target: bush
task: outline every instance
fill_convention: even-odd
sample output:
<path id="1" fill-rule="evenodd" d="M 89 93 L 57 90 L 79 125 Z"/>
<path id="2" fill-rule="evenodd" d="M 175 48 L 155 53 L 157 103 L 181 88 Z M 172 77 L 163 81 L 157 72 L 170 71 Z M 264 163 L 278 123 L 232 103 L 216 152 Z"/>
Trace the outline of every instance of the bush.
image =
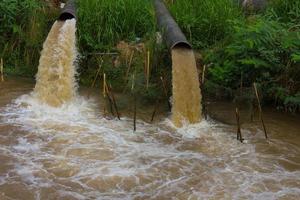
<path id="1" fill-rule="evenodd" d="M 206 55 L 206 63 L 214 63 L 209 70 L 209 79 L 215 83 L 235 90 L 239 87 L 242 80 L 244 87 L 251 87 L 254 82 L 260 82 L 265 99 L 277 99 L 282 105 L 289 98 L 295 95 L 299 90 L 300 86 L 298 81 L 300 77 L 299 61 L 300 49 L 300 31 L 291 29 L 290 25 L 276 21 L 266 17 L 258 16 L 253 16 L 246 21 L 232 21 L 232 35 L 223 44 L 209 51 Z"/>

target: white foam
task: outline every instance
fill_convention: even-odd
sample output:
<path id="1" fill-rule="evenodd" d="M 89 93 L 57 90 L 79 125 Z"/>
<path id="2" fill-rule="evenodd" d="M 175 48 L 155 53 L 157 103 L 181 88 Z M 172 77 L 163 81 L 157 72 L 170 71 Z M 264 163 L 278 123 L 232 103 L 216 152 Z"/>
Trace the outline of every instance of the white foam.
<path id="1" fill-rule="evenodd" d="M 277 156 L 257 152 L 255 141 L 251 137 L 251 133 L 244 133 L 248 140 L 248 144 L 242 144 L 235 139 L 235 134 L 229 126 L 209 120 L 196 124 L 186 125 L 179 129 L 174 128 L 169 119 L 161 122 L 158 127 L 138 120 L 138 132 L 132 133 L 132 119 L 124 118 L 120 121 L 116 120 L 108 120 L 101 117 L 101 113 L 97 111 L 97 104 L 93 101 L 78 97 L 72 102 L 65 104 L 60 108 L 55 108 L 42 104 L 28 94 L 17 99 L 0 112 L 0 124 L 10 124 L 26 132 L 26 135 L 18 135 L 17 144 L 3 147 L 16 160 L 15 171 L 22 179 L 24 183 L 33 187 L 38 195 L 40 187 L 51 188 L 60 187 L 59 193 L 61 197 L 71 196 L 76 199 L 132 199 L 136 197 L 144 197 L 163 198 L 185 193 L 187 198 L 211 199 L 221 194 L 220 198 L 229 199 L 275 199 L 287 194 L 294 195 L 300 195 L 299 190 L 296 183 L 300 181 L 300 171 L 288 171 L 276 162 Z M 260 145 L 270 145 L 274 148 L 280 149 L 285 144 L 275 140 L 270 144 L 261 142 Z M 279 155 L 284 157 L 287 150 L 293 155 L 298 155 L 299 149 L 290 145 L 291 149 L 286 149 Z M 11 177 L 6 177 L 2 182 L 16 181 Z M 78 185 L 78 187 L 70 187 L 67 183 Z M 258 141 L 264 140 L 258 137 Z M 293 184 L 289 185 L 289 179 Z M 271 190 L 271 186 L 275 188 Z"/>

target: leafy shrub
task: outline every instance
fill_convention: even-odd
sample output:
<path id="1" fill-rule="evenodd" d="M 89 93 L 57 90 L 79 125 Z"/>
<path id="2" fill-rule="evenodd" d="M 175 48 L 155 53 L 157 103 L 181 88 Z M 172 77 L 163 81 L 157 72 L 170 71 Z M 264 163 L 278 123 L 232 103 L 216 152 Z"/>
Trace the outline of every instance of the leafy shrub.
<path id="1" fill-rule="evenodd" d="M 298 82 L 300 70 L 299 70 L 300 38 L 300 30 L 291 30 L 290 26 L 284 23 L 279 22 L 265 17 L 257 16 L 249 18 L 246 22 L 236 20 L 232 21 L 232 36 L 225 42 L 219 46 L 209 51 L 206 56 L 206 63 L 214 63 L 209 70 L 209 76 L 210 80 L 217 84 L 233 89 L 238 89 L 242 80 L 244 87 L 251 87 L 254 82 L 259 82 L 263 89 L 265 97 L 271 99 L 280 99 L 282 104 L 286 99 L 296 94 L 300 87 Z M 279 88 L 286 90 L 285 95 L 278 95 Z M 288 82 L 292 82 L 294 87 L 290 87 Z"/>

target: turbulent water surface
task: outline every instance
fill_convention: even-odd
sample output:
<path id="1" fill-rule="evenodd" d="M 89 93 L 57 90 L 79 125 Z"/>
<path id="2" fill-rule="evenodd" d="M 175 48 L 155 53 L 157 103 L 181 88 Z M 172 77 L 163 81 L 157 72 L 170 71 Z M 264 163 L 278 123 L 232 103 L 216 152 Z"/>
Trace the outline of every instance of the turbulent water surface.
<path id="1" fill-rule="evenodd" d="M 8 78 L 6 82 L 0 84 L 0 200 L 64 199 L 180 199 L 298 199 L 300 195 L 300 131 L 299 117 L 281 114 L 268 110 L 265 115 L 266 125 L 271 139 L 266 141 L 257 118 L 255 123 L 243 123 L 243 136 L 246 140 L 244 145 L 235 140 L 236 127 L 211 120 L 203 121 L 199 124 L 186 125 L 179 129 L 175 129 L 168 119 L 161 118 L 154 125 L 138 119 L 137 132 L 132 132 L 132 120 L 124 116 L 120 122 L 116 119 L 104 119 L 102 112 L 103 101 L 99 98 L 100 94 L 91 95 L 90 101 L 82 94 L 69 103 L 65 103 L 59 108 L 47 106 L 29 95 L 35 85 L 32 81 Z M 213 115 L 229 123 L 234 122 L 234 110 L 227 105 L 216 104 L 209 107 Z M 138 108 L 138 112 L 145 109 Z"/>

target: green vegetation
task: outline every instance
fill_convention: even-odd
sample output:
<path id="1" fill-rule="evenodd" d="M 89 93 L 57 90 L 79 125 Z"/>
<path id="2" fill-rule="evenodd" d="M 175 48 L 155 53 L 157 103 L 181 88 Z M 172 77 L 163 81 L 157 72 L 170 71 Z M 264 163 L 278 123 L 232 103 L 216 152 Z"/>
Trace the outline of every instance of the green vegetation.
<path id="1" fill-rule="evenodd" d="M 155 33 L 156 29 L 154 11 L 152 1 L 144 0 L 86 0 L 84 1 L 78 1 L 78 30 L 79 46 L 82 57 L 80 65 L 81 83 L 89 85 L 94 78 L 95 72 L 103 59 L 101 74 L 105 73 L 108 82 L 112 84 L 113 88 L 118 91 L 131 92 L 135 94 L 141 100 L 145 102 L 154 102 L 157 97 L 161 95 L 160 74 L 161 69 L 157 65 L 155 59 L 160 53 L 156 52 L 162 48 L 155 45 Z M 147 85 L 147 80 L 146 65 L 148 61 L 147 55 L 148 50 L 150 54 L 150 65 L 149 82 Z M 96 53 L 105 53 L 108 52 L 119 52 L 118 56 L 105 55 L 101 56 Z M 142 44 L 143 48 L 134 51 L 133 57 L 131 59 L 132 50 L 136 48 Z M 125 44 L 125 49 L 121 49 L 117 48 L 118 44 Z"/>
<path id="2" fill-rule="evenodd" d="M 89 52 L 111 50 L 120 40 L 133 41 L 138 40 L 152 34 L 155 30 L 154 12 L 152 6 L 151 1 L 139 0 L 87 0 L 83 1 L 78 1 L 78 32 L 80 47 L 82 51 Z"/>
<path id="3" fill-rule="evenodd" d="M 33 76 L 36 71 L 38 63 L 40 51 L 44 40 L 52 23 L 57 15 L 57 10 L 53 8 L 49 9 L 50 6 L 41 1 L 35 0 L 4 0 L 0 2 L 0 55 L 4 60 L 6 66 L 5 71 L 7 73 L 29 76 Z"/>
<path id="4" fill-rule="evenodd" d="M 187 4 L 185 0 L 177 0 L 174 4 L 170 4 L 169 6 L 173 14 L 185 33 L 190 39 L 194 47 L 202 52 L 206 66 L 209 66 L 206 84 L 205 85 L 205 94 L 220 98 L 234 98 L 237 94 L 242 96 L 246 95 L 239 93 L 241 85 L 249 100 L 254 96 L 249 92 L 254 82 L 258 82 L 265 102 L 273 103 L 277 106 L 293 112 L 300 110 L 300 64 L 300 2 L 297 0 L 271 0 L 266 10 L 261 11 L 247 15 L 242 13 L 242 10 L 234 0 L 221 0 L 217 1 L 203 0 L 192 0 Z"/>
<path id="5" fill-rule="evenodd" d="M 210 46 L 216 42 L 221 40 L 225 37 L 230 34 L 230 21 L 237 19 L 242 18 L 242 12 L 235 2 L 231 0 L 219 0 L 215 1 L 209 0 L 188 0 L 188 4 L 186 0 L 176 0 L 173 4 L 169 4 L 170 10 L 177 22 L 181 28 L 195 48 L 204 48 Z"/>
<path id="6" fill-rule="evenodd" d="M 250 91 L 253 83 L 257 82 L 262 94 L 265 103 L 273 103 L 277 107 L 294 112 L 300 110 L 300 0 L 270 0 L 265 10 L 245 14 L 238 4 L 238 0 L 182 0 L 170 1 L 166 0 L 171 12 L 181 28 L 196 49 L 202 53 L 204 65 L 208 66 L 204 93 L 218 98 L 235 98 L 242 85 L 244 92 L 245 99 L 251 100 L 253 95 Z M 130 92 L 137 95 L 141 100 L 152 103 L 160 96 L 164 96 L 160 76 L 165 80 L 169 91 L 171 87 L 171 67 L 169 54 L 164 46 L 156 44 L 156 30 L 154 12 L 151 0 L 87 0 L 78 2 L 78 47 L 81 55 L 79 63 L 80 80 L 81 84 L 90 85 L 103 58 L 102 68 L 100 74 L 106 73 L 108 82 L 112 84 L 114 90 Z M 46 36 L 58 14 L 58 8 L 52 5 L 48 1 L 32 0 L 5 0 L 0 2 L 0 57 L 4 57 L 5 65 L 5 73 L 32 76 L 36 73 L 41 48 Z M 144 46 L 135 52 L 130 66 L 130 54 L 124 56 L 123 50 L 117 47 L 120 41 L 125 41 L 131 51 L 141 45 Z M 94 53 L 106 53 L 115 52 L 120 55 L 106 55 L 100 56 Z M 147 55 L 149 51 L 150 57 L 149 73 L 147 73 Z M 149 83 L 146 82 L 149 75 Z"/>

